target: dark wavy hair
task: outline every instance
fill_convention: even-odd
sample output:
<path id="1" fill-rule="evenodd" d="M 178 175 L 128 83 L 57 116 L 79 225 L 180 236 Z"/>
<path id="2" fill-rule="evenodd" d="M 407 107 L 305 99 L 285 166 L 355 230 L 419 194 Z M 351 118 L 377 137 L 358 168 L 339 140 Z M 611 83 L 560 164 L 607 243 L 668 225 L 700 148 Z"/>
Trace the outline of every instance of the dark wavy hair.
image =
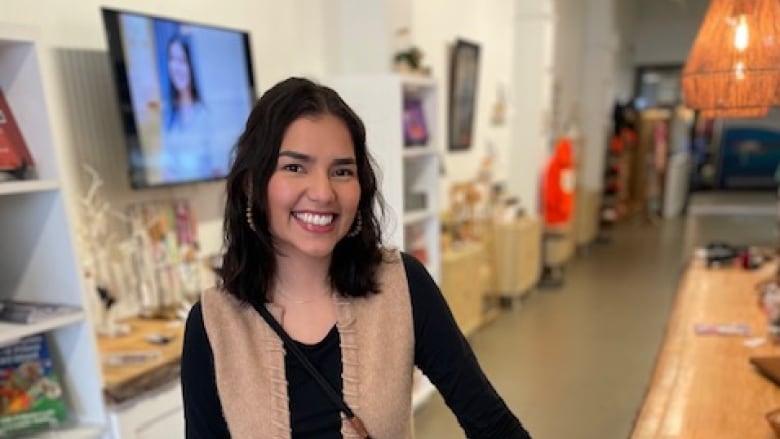
<path id="1" fill-rule="evenodd" d="M 334 248 L 329 269 L 329 279 L 334 290 L 346 297 L 360 297 L 379 292 L 377 271 L 383 259 L 380 221 L 374 209 L 376 205 L 384 216 L 384 201 L 378 190 L 374 162 L 367 149 L 365 129 L 361 120 L 334 90 L 303 78 L 289 78 L 277 84 L 264 93 L 254 107 L 236 147 L 233 165 L 227 177 L 224 229 L 224 255 L 220 275 L 222 288 L 243 302 L 257 304 L 266 303 L 277 271 L 277 250 L 269 230 L 268 215 L 268 183 L 276 169 L 281 144 L 287 128 L 298 118 L 333 115 L 345 123 L 354 145 L 358 178 L 361 191 L 357 212 L 363 224 L 358 236 L 345 236 Z M 251 202 L 255 232 L 250 229 L 246 212 L 247 202 Z M 246 199 L 251 184 L 252 200 Z"/>

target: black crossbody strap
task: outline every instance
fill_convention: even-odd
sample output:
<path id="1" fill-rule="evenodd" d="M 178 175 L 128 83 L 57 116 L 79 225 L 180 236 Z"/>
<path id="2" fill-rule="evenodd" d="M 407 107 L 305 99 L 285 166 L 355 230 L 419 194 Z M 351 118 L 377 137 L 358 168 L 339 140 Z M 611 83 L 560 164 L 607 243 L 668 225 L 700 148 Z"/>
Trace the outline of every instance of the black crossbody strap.
<path id="1" fill-rule="evenodd" d="M 357 433 L 364 439 L 371 439 L 361 419 L 357 417 L 338 393 L 314 366 L 308 359 L 297 345 L 265 307 L 252 304 L 257 311 L 282 340 L 287 350 L 292 353 L 321 387 L 325 392 L 328 397 L 347 418 L 350 423 Z"/>

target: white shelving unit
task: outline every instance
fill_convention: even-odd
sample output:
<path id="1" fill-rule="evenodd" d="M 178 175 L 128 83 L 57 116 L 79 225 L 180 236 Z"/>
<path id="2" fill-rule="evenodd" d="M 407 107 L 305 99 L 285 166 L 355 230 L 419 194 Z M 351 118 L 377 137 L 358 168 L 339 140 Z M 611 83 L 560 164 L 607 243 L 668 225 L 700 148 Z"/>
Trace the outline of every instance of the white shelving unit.
<path id="1" fill-rule="evenodd" d="M 437 125 L 437 102 L 438 84 L 435 79 L 403 76 L 394 74 L 340 76 L 324 82 L 337 91 L 363 121 L 366 127 L 368 148 L 379 167 L 381 190 L 389 208 L 383 233 L 386 242 L 413 254 L 412 228 L 418 229 L 424 243 L 425 264 L 429 269 L 433 278 L 439 281 L 441 260 L 440 250 L 439 189 L 439 152 L 443 147 L 441 131 Z M 428 133 L 428 142 L 424 145 L 404 146 L 403 119 L 404 98 L 413 97 L 420 100 Z M 412 194 L 424 197 L 420 206 L 412 205 Z"/>
<path id="2" fill-rule="evenodd" d="M 343 76 L 325 82 L 337 91 L 363 121 L 366 127 L 368 148 L 379 167 L 382 193 L 388 205 L 388 217 L 383 230 L 385 241 L 418 257 L 436 281 L 440 280 L 441 267 L 439 201 L 439 151 L 443 151 L 443 134 L 438 124 L 437 94 L 440 87 L 435 79 L 387 74 Z M 403 125 L 404 101 L 410 97 L 420 101 L 429 139 L 425 145 L 408 146 L 404 144 Z M 415 409 L 425 403 L 436 390 L 418 370 L 415 374 L 413 405 Z"/>
<path id="3" fill-rule="evenodd" d="M 38 29 L 23 26 L 0 24 L 0 85 L 36 164 L 37 179 L 17 182 L 0 182 L 0 242 L 4 243 L 0 256 L 0 299 L 67 304 L 85 309 L 87 303 L 78 261 L 72 239 L 75 235 L 61 183 L 62 167 L 57 143 L 52 137 L 45 94 L 46 55 L 37 43 Z M 35 437 L 80 438 L 98 438 L 107 430 L 107 418 L 102 396 L 101 371 L 98 364 L 94 334 L 85 312 L 81 311 L 30 325 L 0 324 L 0 342 L 7 343 L 28 335 L 45 333 L 67 399 L 71 421 L 66 427 L 41 434 Z"/>

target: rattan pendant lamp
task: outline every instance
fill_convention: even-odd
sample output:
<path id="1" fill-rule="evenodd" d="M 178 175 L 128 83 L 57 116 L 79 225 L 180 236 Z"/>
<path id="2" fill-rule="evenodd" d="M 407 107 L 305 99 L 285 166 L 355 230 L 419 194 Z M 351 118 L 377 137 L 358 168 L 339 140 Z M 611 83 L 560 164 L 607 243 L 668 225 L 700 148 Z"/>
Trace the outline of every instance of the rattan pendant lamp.
<path id="1" fill-rule="evenodd" d="M 684 68 L 682 78 L 684 101 L 689 108 L 700 110 L 705 117 L 761 117 L 767 114 L 770 106 L 780 104 L 778 89 L 780 85 L 780 0 L 712 0 L 692 47 Z"/>

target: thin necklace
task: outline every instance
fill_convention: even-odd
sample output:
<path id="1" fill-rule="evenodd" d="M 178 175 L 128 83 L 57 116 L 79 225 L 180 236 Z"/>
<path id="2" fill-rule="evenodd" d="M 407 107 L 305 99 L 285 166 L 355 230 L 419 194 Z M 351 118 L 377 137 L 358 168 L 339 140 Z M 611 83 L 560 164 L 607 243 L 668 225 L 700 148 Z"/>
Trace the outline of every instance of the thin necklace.
<path id="1" fill-rule="evenodd" d="M 283 293 L 281 289 L 278 289 L 274 292 L 288 301 L 288 303 L 297 305 L 311 303 L 320 300 L 324 297 L 332 295 L 332 290 L 329 289 L 325 294 L 310 299 L 302 300 L 297 300 L 284 293 Z"/>

